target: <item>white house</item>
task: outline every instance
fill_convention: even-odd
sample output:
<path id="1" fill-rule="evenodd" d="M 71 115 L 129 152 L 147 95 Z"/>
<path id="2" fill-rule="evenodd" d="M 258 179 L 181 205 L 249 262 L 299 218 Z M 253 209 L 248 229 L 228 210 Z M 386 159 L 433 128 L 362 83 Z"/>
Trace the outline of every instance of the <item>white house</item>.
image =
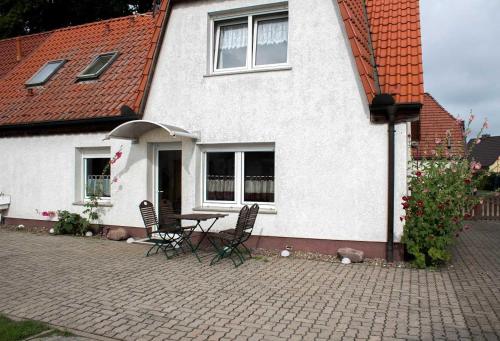
<path id="1" fill-rule="evenodd" d="M 65 119 L 62 114 L 43 117 L 42 121 L 31 120 L 29 130 L 1 116 L 18 99 L 0 100 L 0 155 L 2 162 L 0 191 L 11 195 L 12 203 L 6 215 L 6 223 L 40 223 L 36 210 L 81 210 L 94 174 L 118 150 L 124 155 L 111 166 L 109 194 L 102 198 L 104 224 L 129 227 L 132 234 L 142 234 L 143 225 L 137 206 L 145 198 L 157 204 L 159 198 L 171 199 L 176 209 L 185 213 L 212 211 L 230 213 L 215 224 L 214 230 L 233 227 L 240 207 L 257 201 L 261 207 L 251 245 L 259 247 L 281 249 L 287 246 L 300 250 L 335 253 L 338 247 L 349 246 L 364 250 L 369 257 L 384 257 L 388 233 L 389 142 L 388 125 L 378 122 L 385 108 L 376 104 L 379 94 L 390 94 L 395 101 L 392 107 L 398 115 L 416 117 L 423 99 L 423 93 L 418 0 L 347 0 L 297 0 L 281 1 L 265 0 L 181 1 L 162 2 L 149 37 L 142 36 L 150 44 L 138 75 L 133 101 L 124 95 L 122 115 L 116 114 L 121 106 L 95 108 L 95 116 L 87 114 L 70 128 L 53 128 Z M 396 118 L 395 149 L 394 231 L 396 242 L 401 234 L 399 201 L 406 192 L 409 125 Z M 68 59 L 54 77 L 40 87 L 21 89 L 30 96 L 39 96 L 57 81 L 86 86 L 99 85 L 100 79 L 74 81 L 80 71 L 71 64 L 74 58 L 58 54 L 45 61 Z M 107 54 L 111 64 L 101 77 L 113 76 L 113 68 L 126 53 L 125 43 L 112 45 L 111 41 L 98 57 Z M 86 121 L 106 118 L 110 121 L 94 129 Z M 0 88 L 16 81 L 7 75 L 0 79 Z M 24 88 L 29 75 L 27 71 L 16 78 Z M 20 103 L 7 117 L 23 116 Z M 33 52 L 38 62 L 31 72 L 43 65 L 37 51 Z M 76 101 L 69 106 L 87 106 L 84 100 Z M 130 25 L 144 18 L 124 19 Z M 112 108 L 113 115 L 103 113 Z M 139 56 L 127 58 L 129 63 Z"/>

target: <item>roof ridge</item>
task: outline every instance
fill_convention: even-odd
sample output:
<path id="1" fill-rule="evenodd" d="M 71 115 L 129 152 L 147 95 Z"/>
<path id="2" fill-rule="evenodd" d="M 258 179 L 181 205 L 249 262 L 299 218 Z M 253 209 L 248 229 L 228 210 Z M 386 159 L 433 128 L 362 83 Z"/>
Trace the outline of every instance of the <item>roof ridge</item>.
<path id="1" fill-rule="evenodd" d="M 132 14 L 125 16 L 118 17 L 100 20 L 71 26 L 71 25 L 50 30 L 31 34 L 24 35 L 20 35 L 3 39 L 0 39 L 0 42 L 2 42 L 19 38 L 24 38 L 47 34 L 51 34 L 56 32 L 63 31 L 80 28 L 87 26 L 99 25 L 108 22 L 118 21 L 123 20 L 130 19 L 130 17 L 147 16 L 151 16 L 153 12 L 149 11 L 144 13 Z"/>
<path id="2" fill-rule="evenodd" d="M 5 42 L 11 40 L 15 40 L 19 38 L 29 38 L 42 35 L 47 35 L 53 32 L 55 30 L 50 30 L 52 31 L 47 31 L 30 34 L 25 35 L 21 35 L 7 38 L 1 39 L 0 38 L 0 43 Z"/>

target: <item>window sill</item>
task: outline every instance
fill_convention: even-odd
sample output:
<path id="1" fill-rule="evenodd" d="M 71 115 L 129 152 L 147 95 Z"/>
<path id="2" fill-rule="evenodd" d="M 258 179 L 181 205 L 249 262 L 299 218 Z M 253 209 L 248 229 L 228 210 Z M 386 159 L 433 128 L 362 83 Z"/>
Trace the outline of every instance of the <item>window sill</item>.
<path id="1" fill-rule="evenodd" d="M 211 207 L 204 206 L 206 207 L 196 207 L 191 210 L 195 211 L 199 211 L 220 212 L 233 212 L 238 213 L 241 209 L 241 207 L 235 207 L 213 206 L 209 206 Z M 259 214 L 277 214 L 277 212 L 276 208 L 266 208 L 260 207 L 259 212 Z"/>
<path id="2" fill-rule="evenodd" d="M 285 71 L 292 70 L 292 67 L 288 65 L 283 65 L 285 66 L 268 67 L 264 68 L 258 68 L 242 70 L 228 71 L 222 71 L 214 72 L 209 74 L 205 74 L 204 77 L 215 77 L 219 76 L 236 75 L 240 74 L 259 73 L 264 72 L 281 71 Z"/>
<path id="3" fill-rule="evenodd" d="M 98 207 L 113 207 L 113 204 L 111 202 L 107 201 L 103 202 L 103 201 L 99 202 L 98 203 Z M 84 206 L 90 201 L 76 201 L 78 202 L 73 202 L 72 205 L 79 206 Z"/>

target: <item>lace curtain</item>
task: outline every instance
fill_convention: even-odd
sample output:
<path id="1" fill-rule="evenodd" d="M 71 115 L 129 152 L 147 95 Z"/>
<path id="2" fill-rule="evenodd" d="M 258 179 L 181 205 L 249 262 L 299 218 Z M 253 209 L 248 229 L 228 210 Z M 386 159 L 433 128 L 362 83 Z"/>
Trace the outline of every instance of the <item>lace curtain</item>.
<path id="1" fill-rule="evenodd" d="M 287 42 L 288 38 L 288 19 L 277 19 L 275 20 L 261 21 L 258 23 L 257 34 L 257 45 L 267 45 L 278 44 L 282 43 Z"/>
<path id="2" fill-rule="evenodd" d="M 110 197 L 110 175 L 87 175 L 87 190 L 86 192 L 87 196 L 97 195 L 101 194 L 102 197 Z"/>
<path id="3" fill-rule="evenodd" d="M 207 184 L 207 200 L 215 200 L 234 201 L 234 176 L 208 175 Z"/>
<path id="4" fill-rule="evenodd" d="M 237 24 L 239 25 L 222 26 L 220 30 L 219 47 L 220 50 L 225 50 L 243 48 L 247 46 L 248 37 L 247 24 Z"/>
<path id="5" fill-rule="evenodd" d="M 257 45 L 269 45 L 287 42 L 288 38 L 288 19 L 277 19 L 275 20 L 260 21 L 258 24 L 257 33 Z M 222 26 L 220 31 L 219 46 L 219 50 L 227 50 L 247 47 L 248 41 L 248 35 L 247 24 L 237 24 L 239 25 Z"/>
<path id="6" fill-rule="evenodd" d="M 244 186 L 245 190 L 244 197 L 245 195 L 245 201 L 268 202 L 274 202 L 274 176 L 245 176 L 245 182 Z"/>

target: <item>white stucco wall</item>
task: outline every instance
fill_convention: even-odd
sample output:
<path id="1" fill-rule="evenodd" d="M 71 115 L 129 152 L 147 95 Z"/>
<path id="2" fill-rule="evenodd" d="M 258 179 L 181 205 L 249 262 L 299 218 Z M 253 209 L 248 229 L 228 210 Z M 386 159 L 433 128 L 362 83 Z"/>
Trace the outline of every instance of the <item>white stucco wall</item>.
<path id="1" fill-rule="evenodd" d="M 276 215 L 264 214 L 259 216 L 257 232 L 264 235 L 330 239 L 386 241 L 387 191 L 387 126 L 370 124 L 368 108 L 335 2 L 330 0 L 289 1 L 289 62 L 291 70 L 216 76 L 207 76 L 208 13 L 268 3 L 267 0 L 192 1 L 176 5 L 172 11 L 146 109 L 145 118 L 201 132 L 201 143 L 275 142 L 276 174 Z M 196 195 L 200 191 L 199 152 L 197 147 L 190 162 L 184 163 L 183 184 L 183 210 L 188 211 L 200 205 Z M 400 125 L 397 132 L 397 184 L 396 207 L 405 191 L 406 151 L 406 126 Z M 235 213 L 231 218 L 221 221 L 219 227 L 228 227 L 234 223 Z"/>
<path id="2" fill-rule="evenodd" d="M 365 97 L 334 0 L 289 0 L 289 70 L 207 77 L 207 21 L 209 12 L 267 3 L 268 0 L 231 0 L 227 1 L 196 1 L 175 5 L 171 15 L 148 101 L 144 118 L 177 126 L 201 133 L 200 144 L 270 142 L 275 144 L 276 214 L 259 214 L 254 234 L 325 239 L 375 241 L 386 241 L 387 205 L 387 125 L 371 125 Z M 75 170 L 76 147 L 112 146 L 112 153 L 121 148 L 124 157 L 112 167 L 112 176 L 118 176 L 118 183 L 112 186 L 112 207 L 106 209 L 102 222 L 106 224 L 143 227 L 137 206 L 142 199 L 153 200 L 154 182 L 153 148 L 156 143 L 180 142 L 157 130 L 144 135 L 136 145 L 122 140 L 102 141 L 104 134 L 83 134 L 30 137 L 0 138 L 0 191 L 12 195 L 12 204 L 6 216 L 16 218 L 40 219 L 35 210 L 68 210 L 81 213 L 82 207 L 74 204 L 76 183 Z M 182 139 L 183 165 L 182 182 L 183 190 L 182 205 L 185 213 L 200 205 L 201 178 L 199 145 L 188 139 Z M 399 125 L 396 134 L 396 236 L 401 235 L 399 198 L 406 192 L 406 125 Z M 233 227 L 237 213 L 232 213 L 217 223 L 218 228 Z"/>

